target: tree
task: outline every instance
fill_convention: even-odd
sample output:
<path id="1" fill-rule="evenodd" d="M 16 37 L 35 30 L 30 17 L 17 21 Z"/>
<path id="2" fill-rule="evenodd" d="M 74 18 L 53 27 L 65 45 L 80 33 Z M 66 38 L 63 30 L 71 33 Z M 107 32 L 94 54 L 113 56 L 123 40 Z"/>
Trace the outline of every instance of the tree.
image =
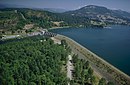
<path id="1" fill-rule="evenodd" d="M 98 85 L 108 85 L 106 83 L 106 79 L 105 78 L 101 78 L 99 81 Z"/>
<path id="2" fill-rule="evenodd" d="M 114 85 L 114 83 L 112 82 L 108 82 L 107 85 Z"/>
<path id="3" fill-rule="evenodd" d="M 96 82 L 96 78 L 97 77 L 93 76 L 92 75 L 91 80 L 92 85 L 94 85 Z"/>
<path id="4" fill-rule="evenodd" d="M 93 75 L 93 69 L 90 67 L 88 70 L 88 74 L 91 75 Z"/>
<path id="5" fill-rule="evenodd" d="M 66 49 L 67 45 L 66 40 L 61 40 L 61 45 L 65 47 Z"/>
<path id="6" fill-rule="evenodd" d="M 89 61 L 86 61 L 84 65 L 84 69 L 88 69 L 89 67 Z"/>
<path id="7" fill-rule="evenodd" d="M 2 37 L 4 36 L 0 35 L 0 39 L 2 39 Z"/>
<path id="8" fill-rule="evenodd" d="M 34 82 L 30 82 L 29 85 L 36 85 L 36 83 Z"/>

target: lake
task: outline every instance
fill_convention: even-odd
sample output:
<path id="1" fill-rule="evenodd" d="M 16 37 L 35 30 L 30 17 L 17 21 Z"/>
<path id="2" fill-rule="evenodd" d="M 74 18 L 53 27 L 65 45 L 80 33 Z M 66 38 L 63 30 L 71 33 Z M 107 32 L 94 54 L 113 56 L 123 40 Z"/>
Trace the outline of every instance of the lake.
<path id="1" fill-rule="evenodd" d="M 114 25 L 116 26 L 111 26 L 111 28 L 71 28 L 57 29 L 51 30 L 52 32 L 60 34 L 67 36 L 71 38 L 77 42 L 90 50 L 101 57 L 102 58 L 110 63 L 122 71 L 130 76 L 130 26 Z"/>

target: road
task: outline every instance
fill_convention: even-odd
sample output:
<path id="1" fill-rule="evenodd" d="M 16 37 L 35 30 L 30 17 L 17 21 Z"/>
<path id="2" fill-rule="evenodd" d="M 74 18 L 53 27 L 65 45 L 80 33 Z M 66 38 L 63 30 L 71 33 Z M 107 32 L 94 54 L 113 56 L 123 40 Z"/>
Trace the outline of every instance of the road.
<path id="1" fill-rule="evenodd" d="M 22 13 L 20 13 L 23 19 L 26 20 L 26 19 Z"/>
<path id="2" fill-rule="evenodd" d="M 72 75 L 73 65 L 71 61 L 72 61 L 72 56 L 70 55 L 68 55 L 67 68 L 67 76 L 71 81 L 72 79 Z M 69 85 L 70 85 L 69 81 L 68 84 Z"/>

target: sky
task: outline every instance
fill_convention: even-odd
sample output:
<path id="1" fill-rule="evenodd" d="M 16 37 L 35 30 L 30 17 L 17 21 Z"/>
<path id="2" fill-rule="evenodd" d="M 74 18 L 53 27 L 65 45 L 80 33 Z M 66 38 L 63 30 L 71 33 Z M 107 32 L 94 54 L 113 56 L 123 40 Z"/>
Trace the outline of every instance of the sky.
<path id="1" fill-rule="evenodd" d="M 87 5 L 95 5 L 102 6 L 106 7 L 110 9 L 119 10 L 119 9 L 122 10 L 130 12 L 130 0 L 0 0 L 0 4 L 4 4 L 17 5 L 28 7 L 39 8 L 59 8 L 63 9 L 72 10 L 80 8 Z"/>

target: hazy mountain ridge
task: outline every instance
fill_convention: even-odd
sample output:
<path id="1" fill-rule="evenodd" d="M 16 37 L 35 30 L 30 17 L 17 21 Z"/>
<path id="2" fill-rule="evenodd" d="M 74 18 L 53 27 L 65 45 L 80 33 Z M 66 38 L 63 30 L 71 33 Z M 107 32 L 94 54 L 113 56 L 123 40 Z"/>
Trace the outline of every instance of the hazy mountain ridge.
<path id="1" fill-rule="evenodd" d="M 87 17 L 91 19 L 95 19 L 106 22 L 113 23 L 122 24 L 126 24 L 130 23 L 130 13 L 120 10 L 112 10 L 105 7 L 92 5 L 87 5 L 89 6 L 86 6 L 76 10 L 66 12 L 64 13 L 69 15 L 76 16 L 80 16 Z"/>
<path id="2" fill-rule="evenodd" d="M 57 8 L 43 8 L 43 10 L 55 13 L 62 13 L 67 11 L 69 10 Z"/>
<path id="3" fill-rule="evenodd" d="M 0 8 L 28 8 L 32 9 L 41 10 L 47 11 L 55 13 L 62 13 L 70 10 L 58 8 L 41 8 L 29 7 L 21 5 L 7 4 L 0 4 Z"/>

